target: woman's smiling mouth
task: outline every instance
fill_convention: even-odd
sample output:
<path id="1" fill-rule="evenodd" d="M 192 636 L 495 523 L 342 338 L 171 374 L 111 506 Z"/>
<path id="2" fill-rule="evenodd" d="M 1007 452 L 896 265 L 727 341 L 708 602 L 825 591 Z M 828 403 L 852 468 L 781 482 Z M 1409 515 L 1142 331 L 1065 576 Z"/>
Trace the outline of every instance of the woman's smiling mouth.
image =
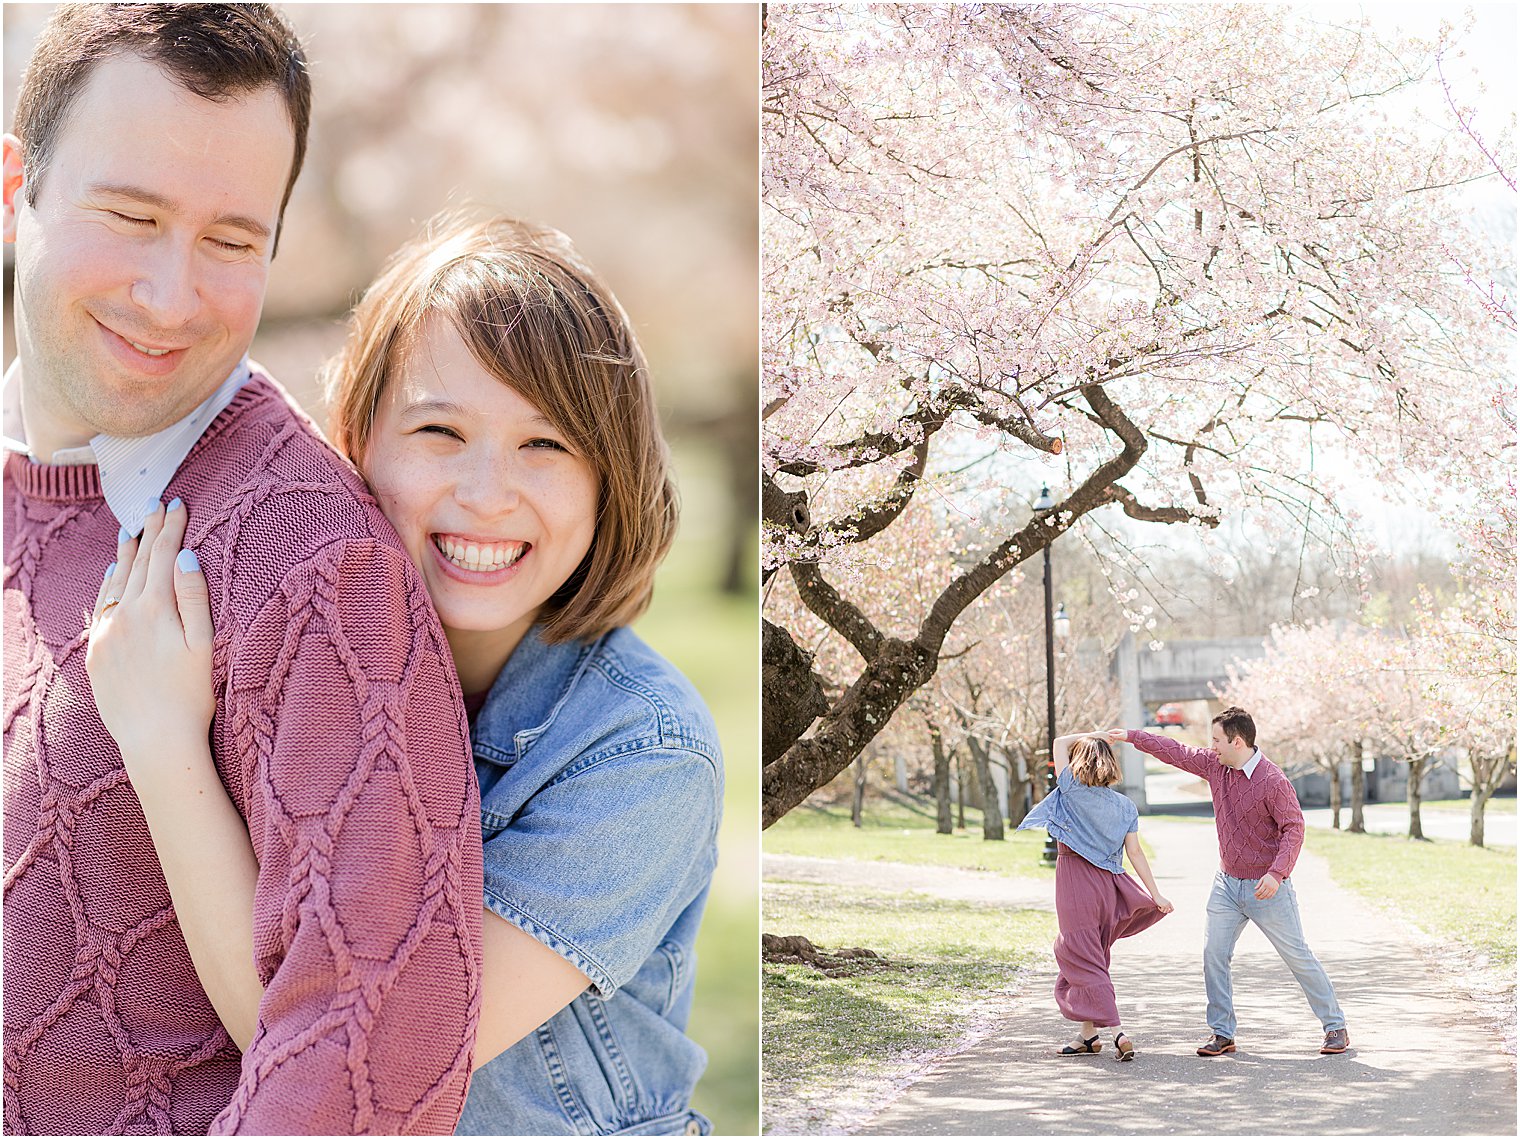
<path id="1" fill-rule="evenodd" d="M 436 533 L 431 536 L 434 546 L 450 564 L 462 570 L 484 573 L 498 571 L 514 565 L 531 549 L 531 543 L 516 541 L 479 542 Z"/>

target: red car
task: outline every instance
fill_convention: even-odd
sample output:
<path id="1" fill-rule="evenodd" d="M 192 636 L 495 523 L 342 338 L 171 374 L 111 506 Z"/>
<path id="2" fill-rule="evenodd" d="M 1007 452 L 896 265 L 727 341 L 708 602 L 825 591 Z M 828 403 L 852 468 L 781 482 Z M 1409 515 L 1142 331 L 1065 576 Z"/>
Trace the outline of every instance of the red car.
<path id="1" fill-rule="evenodd" d="M 1186 720 L 1183 706 L 1178 703 L 1167 703 L 1160 706 L 1155 713 L 1156 724 L 1166 726 L 1185 726 Z"/>

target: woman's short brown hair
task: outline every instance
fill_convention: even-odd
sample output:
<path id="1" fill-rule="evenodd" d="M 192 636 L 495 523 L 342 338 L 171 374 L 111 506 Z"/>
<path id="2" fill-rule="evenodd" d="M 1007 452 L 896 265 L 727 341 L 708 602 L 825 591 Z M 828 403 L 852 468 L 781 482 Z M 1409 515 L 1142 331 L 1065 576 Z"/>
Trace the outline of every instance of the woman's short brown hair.
<path id="1" fill-rule="evenodd" d="M 654 572 L 668 551 L 675 532 L 679 509 L 645 360 L 622 307 L 560 232 L 499 216 L 478 219 L 454 211 L 438 217 L 391 258 L 354 310 L 345 347 L 325 373 L 334 444 L 363 470 L 372 427 L 385 388 L 412 349 L 425 318 L 435 314 L 447 317 L 483 368 L 537 407 L 596 470 L 599 490 L 595 537 L 586 558 L 540 612 L 546 641 L 586 640 L 633 621 L 650 603 Z"/>
<path id="2" fill-rule="evenodd" d="M 1073 776 L 1080 783 L 1090 786 L 1112 786 L 1122 781 L 1122 771 L 1110 745 L 1106 740 L 1094 737 L 1083 737 L 1073 742 L 1069 761 Z"/>

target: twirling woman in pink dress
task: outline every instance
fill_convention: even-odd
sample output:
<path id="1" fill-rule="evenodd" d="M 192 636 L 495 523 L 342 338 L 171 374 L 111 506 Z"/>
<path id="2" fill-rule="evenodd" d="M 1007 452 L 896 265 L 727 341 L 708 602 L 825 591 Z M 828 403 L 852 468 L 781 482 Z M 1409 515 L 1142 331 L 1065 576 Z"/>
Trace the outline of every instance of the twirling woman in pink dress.
<path id="1" fill-rule="evenodd" d="M 1138 838 L 1138 810 L 1133 802 L 1113 788 L 1123 777 L 1109 742 L 1101 733 L 1061 736 L 1053 742 L 1056 788 L 1035 806 L 1018 828 L 1044 827 L 1058 843 L 1055 902 L 1059 928 L 1053 951 L 1060 971 L 1053 994 L 1064 1017 L 1082 1025 L 1077 1040 L 1057 1053 L 1067 1057 L 1101 1052 L 1100 1029 L 1113 1028 L 1116 1059 L 1127 1062 L 1135 1055 L 1134 1045 L 1124 1032 L 1109 971 L 1111 947 L 1116 940 L 1145 930 L 1174 908 L 1159 892 Z M 1122 859 L 1126 853 L 1145 889 L 1124 871 Z"/>

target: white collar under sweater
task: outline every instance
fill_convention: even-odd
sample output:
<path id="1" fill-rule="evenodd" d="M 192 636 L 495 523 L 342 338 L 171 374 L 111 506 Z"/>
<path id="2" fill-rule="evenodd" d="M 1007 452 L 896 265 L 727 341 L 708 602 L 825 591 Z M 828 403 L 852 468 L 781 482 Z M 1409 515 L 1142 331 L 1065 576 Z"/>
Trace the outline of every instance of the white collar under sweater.
<path id="1" fill-rule="evenodd" d="M 152 435 L 130 438 L 96 434 L 86 446 L 59 450 L 52 457 L 53 465 L 98 465 L 102 495 L 120 524 L 133 537 L 141 532 L 144 520 L 159 505 L 171 479 L 206 428 L 228 404 L 251 375 L 250 360 L 245 356 L 211 396 L 179 421 Z M 22 412 L 20 363 L 18 357 L 6 371 L 0 401 L 3 406 L 4 449 L 19 452 L 31 457 Z"/>

